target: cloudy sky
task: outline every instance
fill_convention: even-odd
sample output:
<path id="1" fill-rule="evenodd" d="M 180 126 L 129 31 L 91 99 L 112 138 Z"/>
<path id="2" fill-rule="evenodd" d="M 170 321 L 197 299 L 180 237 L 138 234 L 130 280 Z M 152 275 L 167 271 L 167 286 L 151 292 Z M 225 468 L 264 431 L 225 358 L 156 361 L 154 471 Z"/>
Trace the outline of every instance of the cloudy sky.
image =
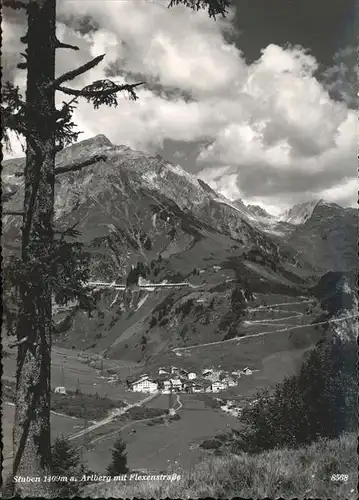
<path id="1" fill-rule="evenodd" d="M 94 80 L 109 77 L 117 82 L 145 81 L 146 85 L 138 91 L 139 101 L 130 101 L 124 97 L 117 108 L 104 108 L 94 111 L 91 105 L 81 102 L 74 116 L 84 139 L 102 132 L 115 143 L 160 154 L 198 176 L 231 199 L 242 198 L 245 202 L 259 204 L 273 213 L 278 213 L 296 203 L 321 197 L 346 206 L 355 206 L 357 196 L 357 135 L 356 88 L 357 68 L 355 12 L 355 0 L 233 0 L 227 18 L 209 19 L 207 12 L 194 12 L 180 6 L 167 10 L 168 0 L 58 0 L 58 39 L 81 47 L 79 52 L 58 50 L 57 71 L 58 75 L 104 53 L 106 57 L 101 64 L 73 82 L 73 87 L 80 88 Z M 16 68 L 23 47 L 18 40 L 24 33 L 24 18 L 6 10 L 3 22 L 3 77 L 23 86 L 25 72 Z M 14 145 L 16 157 L 22 155 L 18 145 Z M 59 93 L 58 104 L 65 97 Z"/>

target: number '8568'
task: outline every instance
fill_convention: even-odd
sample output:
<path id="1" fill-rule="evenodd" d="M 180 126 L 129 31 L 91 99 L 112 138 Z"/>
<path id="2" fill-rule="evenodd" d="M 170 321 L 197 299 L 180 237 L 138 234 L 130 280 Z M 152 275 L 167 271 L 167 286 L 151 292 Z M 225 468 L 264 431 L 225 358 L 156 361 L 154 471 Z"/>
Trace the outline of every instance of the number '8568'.
<path id="1" fill-rule="evenodd" d="M 348 475 L 346 474 L 333 474 L 331 477 L 331 481 L 339 481 L 344 482 L 348 481 Z"/>

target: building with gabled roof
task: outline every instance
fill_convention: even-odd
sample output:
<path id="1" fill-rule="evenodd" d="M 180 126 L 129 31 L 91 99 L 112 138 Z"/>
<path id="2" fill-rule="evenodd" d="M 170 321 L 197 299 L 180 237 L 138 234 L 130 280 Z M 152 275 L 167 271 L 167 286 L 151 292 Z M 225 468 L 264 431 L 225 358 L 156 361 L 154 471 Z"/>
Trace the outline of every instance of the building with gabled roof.
<path id="1" fill-rule="evenodd" d="M 212 383 L 212 392 L 218 392 L 227 389 L 227 384 L 221 381 L 216 381 Z"/>
<path id="2" fill-rule="evenodd" d="M 135 380 L 131 382 L 129 382 L 129 386 L 131 390 L 135 392 L 139 392 L 152 393 L 157 391 L 158 389 L 158 383 L 154 381 L 152 381 L 148 375 L 144 375 L 146 376 L 142 376 Z"/>

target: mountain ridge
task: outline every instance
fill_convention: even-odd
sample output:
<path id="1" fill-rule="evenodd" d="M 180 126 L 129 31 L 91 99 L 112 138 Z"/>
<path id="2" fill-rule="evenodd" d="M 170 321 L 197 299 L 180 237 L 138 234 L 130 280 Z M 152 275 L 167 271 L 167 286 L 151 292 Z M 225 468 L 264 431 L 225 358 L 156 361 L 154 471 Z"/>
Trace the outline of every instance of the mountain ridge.
<path id="1" fill-rule="evenodd" d="M 76 223 L 80 239 L 91 254 L 90 273 L 93 281 L 128 283 L 131 273 L 154 283 L 188 281 L 201 289 L 163 290 L 150 293 L 132 287 L 119 295 L 112 290 L 101 293 L 97 310 L 93 318 L 88 318 L 75 307 L 55 315 L 58 336 L 56 341 L 68 346 L 100 350 L 110 356 L 139 361 L 189 343 L 215 341 L 231 338 L 247 330 L 242 324 L 246 301 L 252 300 L 257 293 L 280 294 L 293 297 L 305 295 L 314 282 L 316 260 L 307 265 L 307 250 L 301 251 L 306 242 L 288 244 L 289 238 L 301 238 L 299 231 L 311 231 L 311 216 L 305 224 L 294 225 L 258 214 L 257 207 L 245 206 L 242 201 L 232 202 L 192 175 L 161 157 L 134 150 L 124 145 L 114 145 L 103 134 L 68 147 L 57 155 L 56 167 L 67 167 L 101 155 L 106 156 L 106 160 L 97 161 L 81 170 L 61 174 L 56 178 L 55 199 L 55 229 L 64 229 Z M 24 165 L 24 158 L 7 161 L 7 179 L 17 183 L 18 188 L 5 203 L 10 210 L 21 210 L 24 181 L 15 175 Z M 19 246 L 21 219 L 6 215 L 3 226 L 4 256 Z M 279 225 L 284 235 L 275 233 Z M 327 205 L 320 208 L 328 211 Z"/>

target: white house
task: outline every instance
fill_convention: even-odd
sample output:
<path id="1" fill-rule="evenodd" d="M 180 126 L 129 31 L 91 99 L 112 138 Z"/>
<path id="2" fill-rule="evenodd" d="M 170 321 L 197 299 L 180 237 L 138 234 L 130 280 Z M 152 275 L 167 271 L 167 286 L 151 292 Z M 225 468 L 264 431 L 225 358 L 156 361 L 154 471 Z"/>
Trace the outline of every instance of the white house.
<path id="1" fill-rule="evenodd" d="M 172 391 L 177 392 L 183 390 L 183 385 L 181 380 L 179 379 L 172 379 L 168 380 L 164 380 L 163 383 L 163 388 L 162 392 L 165 393 L 170 393 L 172 389 Z"/>
<path id="2" fill-rule="evenodd" d="M 164 374 L 168 374 L 168 370 L 164 368 L 159 368 L 158 373 L 160 375 Z"/>
<path id="3" fill-rule="evenodd" d="M 174 391 L 181 391 L 183 386 L 182 381 L 179 379 L 171 379 L 170 382 L 172 383 L 172 387 Z"/>
<path id="4" fill-rule="evenodd" d="M 135 381 L 130 384 L 132 391 L 137 392 L 155 393 L 158 389 L 158 383 L 151 381 L 148 376 L 145 376 Z"/>
<path id="5" fill-rule="evenodd" d="M 62 394 L 66 395 L 67 393 L 66 388 L 62 386 L 59 386 L 55 388 L 54 391 L 56 393 Z"/>
<path id="6" fill-rule="evenodd" d="M 245 375 L 251 375 L 252 373 L 252 371 L 247 367 L 243 369 L 242 373 Z"/>
<path id="7" fill-rule="evenodd" d="M 171 384 L 170 380 L 164 380 L 163 383 L 163 388 L 162 392 L 165 393 L 170 393 L 171 389 Z"/>
<path id="8" fill-rule="evenodd" d="M 187 378 L 190 380 L 194 380 L 193 379 L 197 378 L 197 374 L 194 372 L 190 372 L 187 374 Z"/>
<path id="9" fill-rule="evenodd" d="M 202 376 L 205 377 L 211 376 L 213 373 L 213 369 L 206 369 L 202 371 Z"/>
<path id="10" fill-rule="evenodd" d="M 212 383 L 212 392 L 218 392 L 227 388 L 226 384 L 220 381 L 216 381 Z"/>

